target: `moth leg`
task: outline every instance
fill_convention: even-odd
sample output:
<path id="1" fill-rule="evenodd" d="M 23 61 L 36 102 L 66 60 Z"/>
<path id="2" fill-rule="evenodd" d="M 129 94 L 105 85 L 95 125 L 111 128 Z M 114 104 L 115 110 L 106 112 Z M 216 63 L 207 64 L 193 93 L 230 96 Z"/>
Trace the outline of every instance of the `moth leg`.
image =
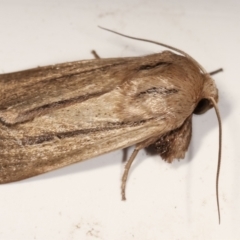
<path id="1" fill-rule="evenodd" d="M 100 59 L 100 56 L 95 52 L 97 51 L 93 50 L 90 52 L 94 55 L 95 59 Z"/>
<path id="2" fill-rule="evenodd" d="M 122 184 L 121 188 L 122 192 L 121 190 L 122 196 L 122 200 L 126 200 L 125 192 L 126 184 L 128 176 L 128 175 L 131 165 L 132 164 L 140 149 L 140 148 L 135 147 L 135 148 L 130 158 L 126 164 L 125 167 L 124 173 L 122 179 Z"/>
<path id="3" fill-rule="evenodd" d="M 208 73 L 210 76 L 211 74 L 211 76 L 223 71 L 223 69 L 221 68 L 219 69 L 218 69 L 214 71 Z"/>
<path id="4" fill-rule="evenodd" d="M 123 163 L 127 162 L 128 159 L 127 158 L 128 148 L 125 148 L 121 151 L 123 151 L 123 155 L 122 160 Z"/>
<path id="5" fill-rule="evenodd" d="M 129 171 L 132 164 L 139 151 L 140 150 L 146 147 L 155 142 L 159 138 L 157 137 L 152 137 L 136 145 L 134 150 L 127 163 L 126 162 L 124 173 L 122 179 L 122 184 L 121 188 L 122 200 L 126 200 L 125 192 L 126 184 L 128 176 Z"/>
<path id="6" fill-rule="evenodd" d="M 184 122 L 181 126 L 168 132 L 161 136 L 160 137 L 154 144 L 155 148 L 162 158 L 164 160 L 171 164 L 174 159 L 180 159 L 184 158 L 186 152 L 189 146 L 191 138 L 192 132 L 192 116 L 191 114 Z"/>

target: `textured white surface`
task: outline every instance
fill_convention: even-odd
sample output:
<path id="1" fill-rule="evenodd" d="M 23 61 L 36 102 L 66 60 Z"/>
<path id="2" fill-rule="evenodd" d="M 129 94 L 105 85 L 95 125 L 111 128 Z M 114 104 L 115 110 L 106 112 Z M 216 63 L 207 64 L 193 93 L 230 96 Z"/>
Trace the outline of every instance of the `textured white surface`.
<path id="1" fill-rule="evenodd" d="M 224 72 L 214 76 L 219 90 L 220 100 L 219 105 L 223 123 L 223 151 L 220 181 L 220 198 L 222 222 L 219 227 L 218 222 L 215 195 L 215 176 L 217 163 L 218 141 L 218 130 L 216 117 L 213 109 L 202 116 L 194 117 L 193 130 L 193 138 L 186 159 L 169 165 L 156 156 L 152 157 L 141 151 L 131 171 L 127 187 L 127 202 L 121 202 L 120 191 L 121 177 L 123 170 L 122 151 L 113 152 L 88 161 L 20 182 L 0 186 L 0 238 L 5 240 L 24 239 L 64 240 L 68 239 L 139 240 L 182 239 L 240 239 L 240 160 L 240 149 L 237 143 L 239 131 L 240 104 L 239 99 L 240 80 L 239 65 L 240 59 L 239 55 L 240 37 L 239 25 L 240 19 L 240 2 L 236 0 L 223 1 L 161 1 L 157 0 L 145 1 L 76 0 L 60 1 L 1 0 L 0 15 L 0 73 L 63 62 L 91 58 L 90 50 L 95 49 L 103 57 L 139 56 L 162 51 L 160 47 L 123 38 L 100 30 L 97 24 L 132 36 L 148 38 L 170 44 L 189 53 L 209 71 L 224 67 Z"/>

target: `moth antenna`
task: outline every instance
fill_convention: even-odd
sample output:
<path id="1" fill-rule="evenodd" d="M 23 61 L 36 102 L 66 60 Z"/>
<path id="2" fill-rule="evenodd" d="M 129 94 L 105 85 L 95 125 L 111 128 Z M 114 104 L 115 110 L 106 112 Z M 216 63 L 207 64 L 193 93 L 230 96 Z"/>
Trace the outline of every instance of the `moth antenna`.
<path id="1" fill-rule="evenodd" d="M 218 212 L 219 224 L 220 224 L 221 219 L 220 212 L 219 195 L 219 180 L 220 172 L 221 162 L 222 144 L 222 126 L 221 119 L 218 107 L 214 99 L 211 97 L 209 100 L 211 101 L 215 110 L 217 117 L 219 125 L 219 147 L 218 158 L 218 162 L 216 178 L 216 196 Z"/>
<path id="2" fill-rule="evenodd" d="M 130 36 L 123 34 L 120 33 L 103 27 L 99 26 L 98 27 L 102 29 L 113 33 L 127 38 L 137 40 L 151 43 L 162 46 L 177 52 L 183 55 L 192 61 L 203 73 L 207 73 L 206 71 L 195 59 L 185 52 L 179 49 L 163 43 L 158 42 L 151 40 L 140 38 Z"/>
<path id="3" fill-rule="evenodd" d="M 196 67 L 197 66 L 202 72 L 202 73 L 212 75 L 222 71 L 222 69 L 220 69 L 216 71 L 208 73 L 206 71 L 195 59 L 185 52 L 177 48 L 170 46 L 166 44 L 146 39 L 129 36 L 100 26 L 97 26 L 102 29 L 116 34 L 127 38 L 151 43 L 162 46 L 177 52 L 183 55 L 192 61 Z M 219 193 L 218 188 L 219 184 L 219 180 L 221 163 L 222 142 L 222 125 L 219 110 L 215 101 L 212 97 L 208 99 L 212 102 L 212 103 L 216 113 L 219 125 L 219 143 L 218 162 L 216 178 L 216 196 L 218 212 L 219 223 L 220 225 L 221 218 L 220 214 Z M 124 176 L 123 174 L 122 183 L 122 197 L 124 201 L 125 199 L 125 189 L 128 173 L 131 165 L 139 150 L 135 149 L 125 167 Z"/>

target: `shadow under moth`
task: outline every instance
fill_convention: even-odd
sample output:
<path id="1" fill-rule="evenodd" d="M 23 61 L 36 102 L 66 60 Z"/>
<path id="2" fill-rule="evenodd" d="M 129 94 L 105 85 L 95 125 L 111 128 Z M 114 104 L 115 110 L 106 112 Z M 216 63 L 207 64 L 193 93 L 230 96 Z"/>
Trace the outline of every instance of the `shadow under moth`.
<path id="1" fill-rule="evenodd" d="M 126 165 L 122 180 L 122 198 L 125 199 L 125 187 L 130 167 L 139 150 L 151 145 L 155 146 L 162 159 L 170 163 L 175 159 L 184 158 L 191 139 L 192 119 L 193 114 L 202 114 L 214 106 L 219 122 L 219 153 L 216 184 L 216 188 L 218 212 L 220 223 L 220 214 L 218 192 L 218 184 L 221 154 L 221 122 L 217 105 L 218 99 L 218 91 L 213 79 L 197 61 L 183 51 L 164 44 L 148 40 L 131 37 L 117 33 L 123 36 L 164 46 L 178 53 L 170 51 L 139 57 L 135 57 L 100 59 L 95 52 L 96 59 L 71 62 L 0 75 L 0 183 L 7 183 L 17 181 L 50 171 L 112 151 L 135 145 L 135 149 Z"/>

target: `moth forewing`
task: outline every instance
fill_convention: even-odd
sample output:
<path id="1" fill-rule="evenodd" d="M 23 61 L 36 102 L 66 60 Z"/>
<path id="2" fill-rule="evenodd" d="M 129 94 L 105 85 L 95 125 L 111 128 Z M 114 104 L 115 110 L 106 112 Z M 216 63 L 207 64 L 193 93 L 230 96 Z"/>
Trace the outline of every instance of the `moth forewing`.
<path id="1" fill-rule="evenodd" d="M 189 60 L 170 52 L 163 53 L 137 58 L 128 58 L 124 60 L 112 59 L 113 66 L 109 65 L 110 59 L 91 60 L 95 63 L 90 62 L 94 67 L 93 71 L 76 70 L 76 73 L 65 74 L 67 67 L 63 64 L 14 73 L 0 75 L 0 86 L 3 91 L 0 104 L 1 134 L 1 161 L 0 182 L 9 182 L 22 179 L 55 169 L 72 163 L 90 158 L 113 150 L 130 146 L 159 136 L 180 126 L 192 112 L 197 100 L 195 96 L 187 95 L 187 88 L 192 88 L 196 86 L 187 74 L 182 74 L 177 81 L 172 71 L 181 72 L 181 62 Z M 79 65 L 88 65 L 88 60 L 83 62 L 67 63 L 72 69 L 78 69 Z M 202 81 L 194 66 L 190 66 L 194 75 Z M 180 84 L 182 79 L 187 80 L 185 87 Z M 37 76 L 37 84 L 33 84 L 33 79 Z M 127 78 L 122 74 L 128 70 Z M 100 76 L 95 80 L 96 71 Z M 48 78 L 43 74 L 47 70 Z M 11 90 L 10 92 L 5 90 L 5 86 Z M 112 79 L 106 82 L 105 77 Z"/>

